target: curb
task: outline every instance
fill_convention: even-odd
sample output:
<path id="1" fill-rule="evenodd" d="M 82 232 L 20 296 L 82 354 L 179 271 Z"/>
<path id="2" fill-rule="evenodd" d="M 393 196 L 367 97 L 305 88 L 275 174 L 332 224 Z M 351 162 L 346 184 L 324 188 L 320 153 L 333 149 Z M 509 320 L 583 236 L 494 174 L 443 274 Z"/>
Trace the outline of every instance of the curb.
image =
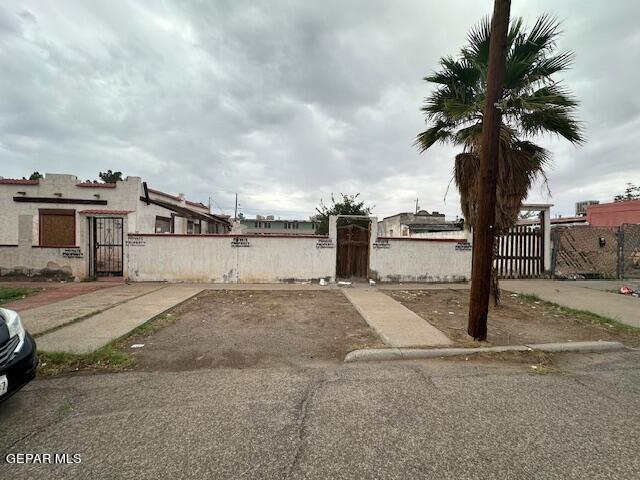
<path id="1" fill-rule="evenodd" d="M 372 361 L 405 360 L 439 358 L 487 353 L 515 352 L 536 351 L 548 353 L 573 352 L 586 353 L 617 351 L 624 350 L 625 346 L 619 342 L 595 341 L 571 342 L 489 347 L 471 348 L 441 348 L 427 349 L 405 348 L 363 349 L 353 351 L 347 354 L 344 360 L 345 363 Z"/>

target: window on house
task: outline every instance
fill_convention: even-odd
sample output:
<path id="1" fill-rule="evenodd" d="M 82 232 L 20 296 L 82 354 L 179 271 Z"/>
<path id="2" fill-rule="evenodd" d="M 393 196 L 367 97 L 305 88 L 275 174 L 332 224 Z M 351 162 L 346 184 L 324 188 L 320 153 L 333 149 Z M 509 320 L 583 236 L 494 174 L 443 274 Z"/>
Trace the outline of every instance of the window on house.
<path id="1" fill-rule="evenodd" d="M 259 228 L 259 222 L 254 222 L 254 228 Z"/>
<path id="2" fill-rule="evenodd" d="M 187 223 L 187 234 L 200 234 L 201 232 L 201 221 L 199 220 L 188 220 Z"/>
<path id="3" fill-rule="evenodd" d="M 172 219 L 168 217 L 156 216 L 155 223 L 155 233 L 172 233 Z"/>
<path id="4" fill-rule="evenodd" d="M 39 209 L 39 244 L 42 246 L 75 246 L 75 210 Z"/>

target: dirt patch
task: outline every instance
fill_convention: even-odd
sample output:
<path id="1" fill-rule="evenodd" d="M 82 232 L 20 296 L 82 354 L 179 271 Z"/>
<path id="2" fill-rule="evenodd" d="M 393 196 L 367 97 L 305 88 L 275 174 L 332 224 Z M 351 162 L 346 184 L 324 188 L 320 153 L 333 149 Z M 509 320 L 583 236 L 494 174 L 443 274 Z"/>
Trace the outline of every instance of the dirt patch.
<path id="1" fill-rule="evenodd" d="M 628 346 L 640 346 L 640 331 L 624 331 L 611 326 L 590 321 L 582 316 L 569 314 L 563 309 L 548 305 L 544 302 L 528 301 L 518 296 L 514 297 L 508 292 L 503 292 L 502 303 L 499 307 L 490 306 L 488 325 L 488 343 L 492 345 L 518 345 L 532 343 L 541 343 L 596 340 L 613 341 L 620 341 Z M 386 293 L 447 334 L 456 344 L 466 346 L 477 345 L 466 333 L 468 316 L 468 291 L 454 290 L 399 290 Z"/>
<path id="2" fill-rule="evenodd" d="M 339 291 L 252 291 L 222 290 L 204 292 L 174 310 L 175 321 L 160 330 L 142 333 L 128 339 L 122 350 L 136 357 L 135 369 L 148 370 L 185 370 L 222 367 L 237 368 L 296 365 L 322 361 L 341 361 L 348 352 L 358 348 L 379 347 L 383 345 L 345 297 Z M 131 349 L 132 344 L 145 344 L 141 349 Z"/>

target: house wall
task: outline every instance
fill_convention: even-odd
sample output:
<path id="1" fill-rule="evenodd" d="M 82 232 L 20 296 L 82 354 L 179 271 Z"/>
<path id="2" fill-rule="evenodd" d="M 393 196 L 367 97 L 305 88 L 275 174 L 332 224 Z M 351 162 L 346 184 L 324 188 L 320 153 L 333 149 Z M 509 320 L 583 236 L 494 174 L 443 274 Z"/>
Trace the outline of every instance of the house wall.
<path id="1" fill-rule="evenodd" d="M 172 212 L 167 209 L 154 204 L 147 205 L 144 201 L 139 201 L 137 210 L 138 212 L 138 216 L 137 229 L 130 233 L 138 232 L 143 233 L 155 233 L 155 226 L 156 216 L 171 218 Z M 181 230 L 175 233 L 186 233 L 186 221 L 184 227 L 184 231 Z M 176 219 L 177 224 L 178 219 Z"/>
<path id="2" fill-rule="evenodd" d="M 591 205 L 587 207 L 587 221 L 589 225 L 596 227 L 611 227 L 620 226 L 624 224 L 640 224 L 640 200 L 630 200 L 632 201 L 617 202 L 605 204 Z"/>
<path id="3" fill-rule="evenodd" d="M 384 236 L 393 236 L 395 237 L 402 236 L 402 232 L 403 230 L 402 225 L 407 219 L 406 214 L 398 214 L 391 217 L 387 217 L 379 222 L 377 222 L 378 226 L 379 235 Z"/>
<path id="4" fill-rule="evenodd" d="M 207 282 L 234 283 L 285 283 L 297 281 L 317 281 L 321 278 L 332 279 L 335 274 L 335 248 L 319 248 L 318 244 L 325 237 L 307 236 L 241 236 L 249 242 L 249 246 L 233 247 L 232 243 L 235 237 L 231 235 L 205 235 L 193 236 L 152 234 L 132 235 L 128 236 L 129 252 L 126 262 L 129 280 L 138 281 Z"/>
<path id="5" fill-rule="evenodd" d="M 0 276 L 16 279 L 25 278 L 36 278 L 62 280 L 72 280 L 86 278 L 89 274 L 89 264 L 88 233 L 86 228 L 76 228 L 79 247 L 41 247 L 33 237 L 33 216 L 29 214 L 18 216 L 18 240 L 17 245 L 0 245 Z M 126 232 L 127 225 L 125 218 L 123 226 Z M 87 218 L 81 217 L 81 222 L 87 222 Z M 123 252 L 126 256 L 126 245 Z"/>
<path id="6" fill-rule="evenodd" d="M 140 177 L 129 177 L 125 180 L 117 183 L 115 188 L 78 186 L 79 180 L 75 175 L 48 174 L 36 185 L 28 185 L 0 184 L 0 244 L 18 244 L 18 218 L 22 215 L 32 215 L 33 242 L 38 245 L 39 221 L 39 208 L 62 209 L 76 210 L 76 245 L 80 246 L 80 223 L 83 217 L 78 213 L 83 210 L 125 210 L 134 212 L 129 217 L 129 225 L 130 231 L 135 231 L 137 221 L 136 210 L 141 184 Z M 21 196 L 18 192 L 25 192 L 25 197 L 39 197 L 58 198 L 57 194 L 64 199 L 106 200 L 108 205 L 101 205 L 46 203 L 29 203 L 15 202 L 12 197 Z"/>
<path id="7" fill-rule="evenodd" d="M 48 277 L 58 279 L 80 279 L 88 276 L 89 256 L 88 220 L 86 215 L 79 213 L 84 210 L 110 210 L 131 211 L 125 218 L 125 231 L 135 231 L 137 221 L 136 208 L 141 186 L 140 177 L 129 177 L 112 187 L 85 185 L 74 175 L 47 174 L 36 184 L 15 184 L 5 180 L 0 183 L 0 275 L 14 277 Z M 39 209 L 75 210 L 75 245 L 66 247 L 48 247 L 39 245 Z M 14 201 L 14 197 L 29 197 L 33 198 L 98 200 L 107 201 L 106 205 L 75 203 L 55 203 L 55 201 L 27 202 Z"/>

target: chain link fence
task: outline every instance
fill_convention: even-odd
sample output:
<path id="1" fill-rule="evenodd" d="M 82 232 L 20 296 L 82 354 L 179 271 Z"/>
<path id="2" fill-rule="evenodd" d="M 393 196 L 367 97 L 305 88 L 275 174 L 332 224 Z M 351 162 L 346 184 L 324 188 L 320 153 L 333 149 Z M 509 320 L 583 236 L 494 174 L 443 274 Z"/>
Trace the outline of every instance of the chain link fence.
<path id="1" fill-rule="evenodd" d="M 582 226 L 560 227 L 552 229 L 552 274 L 554 278 L 573 279 L 611 279 L 640 278 L 640 225 L 626 224 L 619 227 L 604 227 Z"/>
<path id="2" fill-rule="evenodd" d="M 621 252 L 622 256 L 621 263 L 621 278 L 640 279 L 640 225 L 636 224 L 630 224 L 621 226 Z"/>

